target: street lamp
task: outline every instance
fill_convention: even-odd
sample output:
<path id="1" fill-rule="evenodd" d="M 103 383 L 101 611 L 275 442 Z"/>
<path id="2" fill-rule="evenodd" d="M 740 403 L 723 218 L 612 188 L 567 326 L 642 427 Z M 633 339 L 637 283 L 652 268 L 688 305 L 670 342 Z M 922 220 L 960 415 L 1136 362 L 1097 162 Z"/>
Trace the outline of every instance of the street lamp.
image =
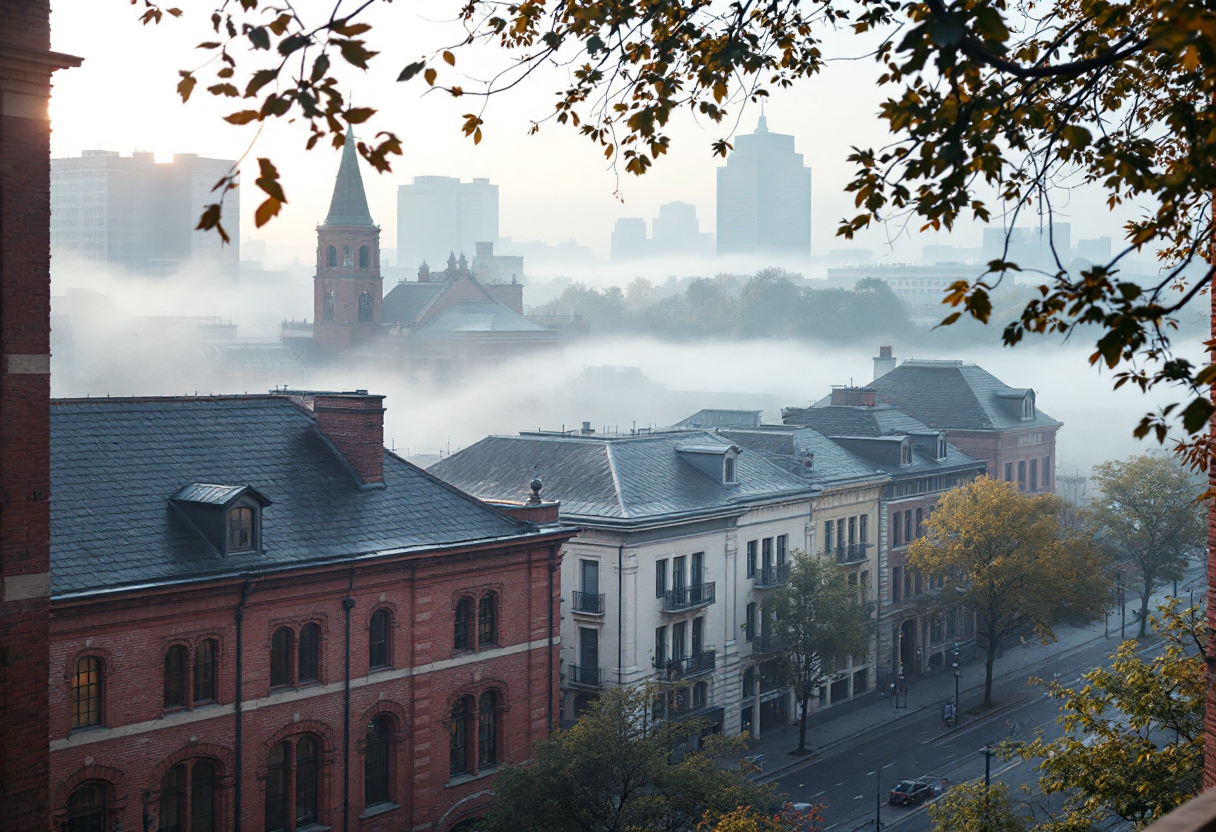
<path id="1" fill-rule="evenodd" d="M 881 812 L 881 771 L 896 764 L 890 763 L 884 766 L 877 767 L 875 771 L 871 773 L 876 777 L 876 789 L 875 793 L 876 797 L 875 808 L 875 830 L 878 832 L 882 829 Z"/>
<path id="2" fill-rule="evenodd" d="M 1125 616 L 1126 610 L 1123 585 L 1121 571 L 1116 573 L 1116 582 L 1118 597 L 1120 608 L 1121 628 L 1120 633 L 1121 639 L 1125 639 Z"/>
<path id="3" fill-rule="evenodd" d="M 954 706 L 954 714 L 955 724 L 958 724 L 960 672 L 959 668 L 960 652 L 960 645 L 955 641 L 952 653 L 952 664 L 954 668 L 955 689 Z"/>
<path id="4" fill-rule="evenodd" d="M 990 787 L 990 766 L 991 758 L 997 753 L 990 744 L 987 744 L 978 752 L 985 757 L 985 791 L 987 792 Z"/>

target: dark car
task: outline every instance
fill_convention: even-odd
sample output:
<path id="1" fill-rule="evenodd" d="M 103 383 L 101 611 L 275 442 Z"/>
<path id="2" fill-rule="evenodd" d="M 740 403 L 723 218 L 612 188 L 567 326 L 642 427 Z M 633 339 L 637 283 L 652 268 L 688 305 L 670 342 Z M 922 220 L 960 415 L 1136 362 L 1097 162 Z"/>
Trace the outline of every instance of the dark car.
<path id="1" fill-rule="evenodd" d="M 934 796 L 935 790 L 930 784 L 919 781 L 908 780 L 899 783 L 892 789 L 889 795 L 889 803 L 895 805 L 917 805 Z"/>

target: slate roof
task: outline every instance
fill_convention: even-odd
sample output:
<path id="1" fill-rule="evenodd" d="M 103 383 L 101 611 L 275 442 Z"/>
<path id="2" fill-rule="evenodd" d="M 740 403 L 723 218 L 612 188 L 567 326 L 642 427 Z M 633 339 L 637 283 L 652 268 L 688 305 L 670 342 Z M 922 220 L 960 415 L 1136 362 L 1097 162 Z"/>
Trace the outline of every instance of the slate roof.
<path id="1" fill-rule="evenodd" d="M 808 427 L 829 436 L 879 436 L 927 432 L 931 430 L 926 424 L 888 405 L 880 405 L 872 407 L 843 405 L 816 406 L 809 408 L 783 408 L 783 421 L 787 424 Z"/>
<path id="2" fill-rule="evenodd" d="M 667 433 L 633 437 L 595 437 L 537 434 L 489 437 L 429 467 L 429 471 L 462 489 L 484 499 L 524 500 L 530 495 L 529 482 L 534 476 L 542 479 L 544 499 L 561 501 L 561 516 L 586 522 L 605 521 L 613 524 L 655 520 L 693 514 L 743 510 L 748 503 L 789 496 L 812 495 L 813 486 L 768 462 L 761 454 L 742 451 L 737 460 L 737 485 L 729 486 L 701 471 L 677 449 L 693 445 L 730 446 L 727 440 L 705 431 L 675 431 Z"/>
<path id="3" fill-rule="evenodd" d="M 434 547 L 525 535 L 534 527 L 505 516 L 386 451 L 383 489 L 360 489 L 333 446 L 322 437 L 311 414 L 280 396 L 61 400 L 51 401 L 51 576 L 53 596 L 96 592 L 152 583 L 210 578 L 250 571 L 271 570 L 411 547 Z M 272 502 L 263 510 L 263 552 L 237 553 L 221 559 L 169 501 L 183 486 L 206 483 L 252 487 Z"/>
<path id="4" fill-rule="evenodd" d="M 719 435 L 744 447 L 765 455 L 773 462 L 810 483 L 823 487 L 831 487 L 864 482 L 884 482 L 888 478 L 877 465 L 844 449 L 824 435 L 812 429 L 772 425 L 749 428 L 719 429 Z M 807 454 L 813 454 L 814 465 L 809 469 L 803 464 Z"/>
<path id="5" fill-rule="evenodd" d="M 869 384 L 877 393 L 879 401 L 888 403 L 931 427 L 946 430 L 1003 430 L 1060 426 L 1062 424 L 1036 408 L 1034 419 L 1024 420 L 1020 417 L 1021 394 L 1026 388 L 1012 388 L 977 365 L 956 361 L 908 360 Z"/>
<path id="6" fill-rule="evenodd" d="M 356 141 L 352 130 L 348 127 L 340 165 L 330 206 L 324 225 L 329 226 L 373 226 L 359 169 Z"/>
<path id="7" fill-rule="evenodd" d="M 674 424 L 675 428 L 696 429 L 727 427 L 760 426 L 762 410 L 751 410 L 716 408 L 706 408 Z"/>
<path id="8" fill-rule="evenodd" d="M 551 333 L 552 331 L 530 321 L 500 303 L 490 302 L 486 303 L 464 303 L 456 304 L 442 312 L 418 330 L 418 335 L 475 332 Z"/>
<path id="9" fill-rule="evenodd" d="M 400 282 L 384 296 L 382 303 L 382 320 L 386 323 L 410 324 L 445 288 L 446 284 L 437 282 Z"/>

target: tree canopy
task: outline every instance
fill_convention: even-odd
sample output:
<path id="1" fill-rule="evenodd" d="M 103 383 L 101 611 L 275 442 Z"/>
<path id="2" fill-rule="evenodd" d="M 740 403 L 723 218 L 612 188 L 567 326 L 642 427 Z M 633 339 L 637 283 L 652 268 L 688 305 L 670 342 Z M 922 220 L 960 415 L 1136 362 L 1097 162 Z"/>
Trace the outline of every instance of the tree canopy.
<path id="1" fill-rule="evenodd" d="M 752 782 L 749 769 L 737 761 L 745 754 L 741 739 L 713 736 L 697 741 L 710 726 L 694 716 L 682 719 L 677 715 L 657 716 L 652 706 L 661 692 L 657 685 L 608 689 L 574 725 L 533 746 L 534 759 L 527 764 L 507 766 L 496 781 L 496 799 L 488 816 L 476 828 L 481 832 L 631 832 L 692 830 L 708 822 L 710 830 L 720 817 L 747 806 L 775 816 L 780 807 L 771 788 Z"/>
<path id="2" fill-rule="evenodd" d="M 1006 784 L 998 782 L 986 789 L 982 780 L 973 780 L 960 783 L 949 789 L 941 799 L 933 803 L 928 809 L 932 832 L 1026 832 L 1032 826 L 1030 814 L 1012 800 Z"/>
<path id="3" fill-rule="evenodd" d="M 1100 533 L 1120 560 L 1134 564 L 1140 580 L 1140 636 L 1144 637 L 1151 594 L 1166 581 L 1179 580 L 1190 558 L 1202 552 L 1206 541 L 1206 508 L 1195 499 L 1200 489 L 1192 476 L 1175 459 L 1156 454 L 1141 454 L 1122 461 L 1107 461 L 1094 467 L 1093 479 L 1101 494 L 1093 501 L 1092 512 Z"/>
<path id="4" fill-rule="evenodd" d="M 1034 633 L 1046 641 L 1054 640 L 1053 625 L 1064 620 L 1082 621 L 1100 617 L 1108 599 L 1110 583 L 1102 553 L 1089 531 L 1063 522 L 1066 503 L 1053 494 L 1022 495 L 1009 483 L 982 476 L 943 495 L 926 522 L 926 534 L 908 547 L 908 568 L 928 578 L 930 614 L 941 614 L 953 608 L 976 614 L 976 642 L 986 653 L 984 706 L 991 705 L 993 665 L 998 649 L 1013 638 Z"/>
<path id="5" fill-rule="evenodd" d="M 772 590 L 761 606 L 762 636 L 770 633 L 778 639 L 780 645 L 774 665 L 773 679 L 792 688 L 800 707 L 798 752 L 806 752 L 806 732 L 809 701 L 852 656 L 864 660 L 868 653 L 872 631 L 867 609 L 858 597 L 858 586 L 849 586 L 844 571 L 833 562 L 794 551 L 787 584 Z"/>
<path id="6" fill-rule="evenodd" d="M 1047 686 L 1048 694 L 1060 705 L 1063 736 L 1050 742 L 1040 738 L 1018 751 L 1024 758 L 1038 762 L 1040 788 L 1044 794 L 1062 794 L 1065 800 L 1063 811 L 1039 827 L 1044 832 L 1064 832 L 1075 829 L 1106 828 L 1117 818 L 1139 828 L 1196 795 L 1202 789 L 1205 664 L 1204 659 L 1205 619 L 1198 609 L 1178 610 L 1176 604 L 1159 606 L 1161 619 L 1154 623 L 1167 648 L 1146 661 L 1134 639 L 1119 644 L 1110 667 L 1100 667 L 1085 674 L 1081 688 L 1069 688 L 1054 682 Z"/>

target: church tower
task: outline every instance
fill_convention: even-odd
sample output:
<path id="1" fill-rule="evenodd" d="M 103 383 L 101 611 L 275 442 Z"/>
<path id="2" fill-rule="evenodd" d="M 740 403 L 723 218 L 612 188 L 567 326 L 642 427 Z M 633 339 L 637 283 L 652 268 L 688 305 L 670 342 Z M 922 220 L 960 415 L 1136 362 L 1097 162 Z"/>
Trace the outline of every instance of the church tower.
<path id="1" fill-rule="evenodd" d="M 372 222 L 359 169 L 355 138 L 349 127 L 328 215 L 324 223 L 318 227 L 317 268 L 314 284 L 314 315 L 313 338 L 321 346 L 334 352 L 347 348 L 354 342 L 375 335 L 381 323 L 383 294 L 379 255 L 379 227 Z"/>

